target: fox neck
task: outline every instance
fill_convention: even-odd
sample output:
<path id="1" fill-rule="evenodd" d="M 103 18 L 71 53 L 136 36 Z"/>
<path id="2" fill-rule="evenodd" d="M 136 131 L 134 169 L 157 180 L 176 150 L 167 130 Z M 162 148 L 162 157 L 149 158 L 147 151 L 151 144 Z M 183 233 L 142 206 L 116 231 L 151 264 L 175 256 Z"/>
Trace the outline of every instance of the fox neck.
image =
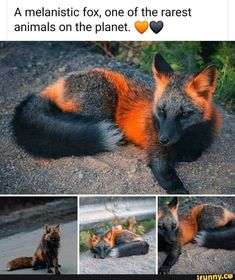
<path id="1" fill-rule="evenodd" d="M 213 120 L 209 120 L 193 126 L 187 129 L 184 134 L 178 142 L 170 147 L 169 150 L 171 151 L 170 155 L 170 159 L 177 162 L 178 161 L 191 161 L 195 160 L 199 157 L 200 157 L 203 151 L 205 150 L 212 144 L 214 136 L 213 129 Z"/>

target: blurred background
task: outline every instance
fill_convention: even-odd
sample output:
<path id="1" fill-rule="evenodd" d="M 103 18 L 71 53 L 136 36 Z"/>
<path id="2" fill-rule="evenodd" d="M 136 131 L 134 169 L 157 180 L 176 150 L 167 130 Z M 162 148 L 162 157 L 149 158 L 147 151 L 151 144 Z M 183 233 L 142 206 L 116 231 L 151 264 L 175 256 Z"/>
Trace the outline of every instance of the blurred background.
<path id="1" fill-rule="evenodd" d="M 146 72 L 151 72 L 151 65 L 152 59 L 156 52 L 161 53 L 170 64 L 174 70 L 179 70 L 185 72 L 190 72 L 194 73 L 199 71 L 208 64 L 215 64 L 219 70 L 219 78 L 215 98 L 228 109 L 235 109 L 235 42 L 199 42 L 189 41 L 171 42 L 167 41 L 165 42 L 93 42 L 94 48 L 100 49 L 105 55 L 139 65 L 140 69 Z"/>

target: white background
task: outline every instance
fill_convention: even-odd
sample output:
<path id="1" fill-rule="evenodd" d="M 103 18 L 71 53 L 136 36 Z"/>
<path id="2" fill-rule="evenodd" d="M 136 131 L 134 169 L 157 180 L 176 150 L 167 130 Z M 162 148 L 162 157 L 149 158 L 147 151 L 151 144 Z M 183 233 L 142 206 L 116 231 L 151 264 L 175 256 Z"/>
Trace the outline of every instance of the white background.
<path id="1" fill-rule="evenodd" d="M 85 41 L 96 40 L 137 40 L 141 41 L 150 40 L 235 40 L 235 32 L 233 26 L 235 26 L 235 0 L 157 0 L 130 0 L 126 1 L 88 0 L 84 1 L 74 0 L 34 0 L 0 0 L 0 40 L 81 40 Z M 105 18 L 84 18 L 80 17 L 76 18 L 26 18 L 13 16 L 17 7 L 23 10 L 23 8 L 30 9 L 39 9 L 43 6 L 50 9 L 59 7 L 64 8 L 72 7 L 79 8 L 86 6 L 92 9 L 98 9 L 103 10 L 108 9 L 133 9 L 138 6 L 141 8 L 146 7 L 159 10 L 164 9 L 192 9 L 192 17 L 167 18 L 158 17 L 152 17 L 144 18 L 140 16 L 135 17 Z M 30 21 L 32 23 L 45 23 L 48 21 L 55 24 L 68 23 L 73 24 L 80 21 L 86 24 L 94 24 L 102 22 L 113 24 L 115 23 L 119 24 L 127 22 L 130 28 L 130 32 L 100 32 L 96 34 L 93 32 L 62 32 L 14 32 L 14 25 L 17 23 L 26 23 Z M 134 24 L 136 20 L 156 21 L 161 20 L 164 22 L 164 27 L 159 34 L 155 34 L 149 29 L 143 34 L 139 34 L 135 29 Z"/>

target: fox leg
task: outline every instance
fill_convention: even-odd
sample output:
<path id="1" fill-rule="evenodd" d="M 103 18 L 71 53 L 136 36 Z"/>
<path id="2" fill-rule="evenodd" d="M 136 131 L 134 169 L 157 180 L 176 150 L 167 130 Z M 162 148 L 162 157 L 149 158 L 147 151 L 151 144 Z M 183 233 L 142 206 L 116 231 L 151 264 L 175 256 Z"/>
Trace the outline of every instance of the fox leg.
<path id="1" fill-rule="evenodd" d="M 50 257 L 46 255 L 45 259 L 46 265 L 47 273 L 53 273 L 52 269 L 51 268 L 51 262 Z"/>
<path id="2" fill-rule="evenodd" d="M 58 263 L 58 257 L 55 257 L 53 261 L 53 262 L 55 269 L 55 274 L 60 274 L 59 268 L 60 266 Z"/>
<path id="3" fill-rule="evenodd" d="M 178 243 L 174 243 L 176 244 L 172 245 L 170 251 L 167 256 L 165 260 L 159 269 L 159 274 L 167 274 L 169 273 L 171 268 L 177 261 L 181 253 L 181 247 Z"/>
<path id="4" fill-rule="evenodd" d="M 33 257 L 32 264 L 32 268 L 33 270 L 37 270 L 40 264 L 40 261 L 35 257 Z"/>
<path id="5" fill-rule="evenodd" d="M 188 192 L 184 187 L 175 170 L 174 167 L 173 163 L 169 161 L 164 153 L 164 151 L 159 150 L 154 153 L 150 153 L 149 156 L 149 166 L 152 171 L 154 176 L 159 183 L 168 193 L 187 194 Z"/>

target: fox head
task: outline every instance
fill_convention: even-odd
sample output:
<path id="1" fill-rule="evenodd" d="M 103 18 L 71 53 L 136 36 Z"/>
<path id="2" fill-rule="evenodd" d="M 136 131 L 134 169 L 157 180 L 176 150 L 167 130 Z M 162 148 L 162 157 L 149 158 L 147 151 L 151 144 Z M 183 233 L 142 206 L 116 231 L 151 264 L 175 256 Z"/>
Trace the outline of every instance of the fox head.
<path id="1" fill-rule="evenodd" d="M 110 251 L 113 246 L 112 241 L 112 230 L 110 230 L 106 232 L 102 230 L 98 230 L 94 233 L 92 233 L 88 241 L 88 247 L 96 254 L 102 259 L 106 258 L 109 254 Z"/>
<path id="2" fill-rule="evenodd" d="M 47 224 L 45 225 L 44 234 L 44 239 L 47 243 L 55 248 L 59 248 L 60 244 L 60 234 L 61 228 L 60 224 L 54 227 L 50 226 Z"/>
<path id="3" fill-rule="evenodd" d="M 159 142 L 164 145 L 169 146 L 174 144 L 179 141 L 184 134 L 186 130 L 193 126 L 209 120 L 211 119 L 213 114 L 212 109 L 212 98 L 216 87 L 217 75 L 217 71 L 216 67 L 212 65 L 207 67 L 203 70 L 195 75 L 184 75 L 178 72 L 174 72 L 174 71 L 161 55 L 157 54 L 155 57 L 153 65 L 153 73 L 155 80 L 155 89 L 154 98 L 153 117 L 158 133 Z"/>
<path id="4" fill-rule="evenodd" d="M 159 208 L 158 215 L 158 235 L 166 242 L 172 244 L 176 242 L 179 228 L 178 225 L 178 218 L 177 211 L 179 203 L 178 198 L 173 198 L 171 202 L 166 206 Z"/>

